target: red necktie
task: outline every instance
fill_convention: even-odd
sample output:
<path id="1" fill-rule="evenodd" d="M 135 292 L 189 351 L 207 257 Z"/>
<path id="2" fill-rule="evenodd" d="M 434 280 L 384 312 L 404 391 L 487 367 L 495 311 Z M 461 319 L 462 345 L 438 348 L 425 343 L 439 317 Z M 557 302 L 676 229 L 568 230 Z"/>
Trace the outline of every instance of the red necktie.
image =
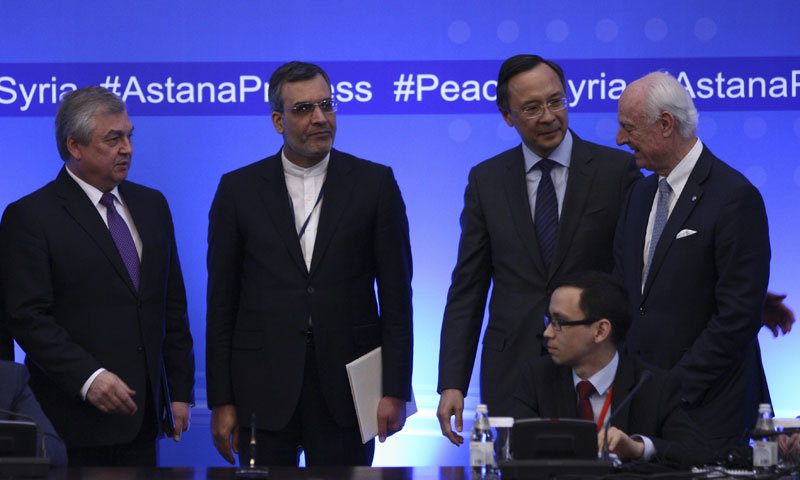
<path id="1" fill-rule="evenodd" d="M 584 380 L 577 383 L 577 390 L 579 398 L 578 409 L 580 418 L 587 420 L 594 421 L 594 416 L 591 404 L 589 398 L 591 394 L 595 393 L 595 387 L 588 381 Z"/>

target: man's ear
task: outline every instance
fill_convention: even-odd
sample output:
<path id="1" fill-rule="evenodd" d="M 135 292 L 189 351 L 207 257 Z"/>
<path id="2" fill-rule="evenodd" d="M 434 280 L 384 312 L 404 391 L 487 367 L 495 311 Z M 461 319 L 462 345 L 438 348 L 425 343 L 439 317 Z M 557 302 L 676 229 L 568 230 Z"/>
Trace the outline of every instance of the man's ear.
<path id="1" fill-rule="evenodd" d="M 69 152 L 71 156 L 77 160 L 80 160 L 81 156 L 81 151 L 80 147 L 84 146 L 74 138 L 72 136 L 68 136 L 66 141 L 66 145 Z"/>
<path id="2" fill-rule="evenodd" d="M 663 137 L 666 138 L 670 137 L 674 132 L 676 128 L 676 122 L 674 117 L 671 113 L 667 111 L 663 111 L 659 117 L 657 122 L 660 127 Z"/>
<path id="3" fill-rule="evenodd" d="M 279 134 L 284 134 L 283 117 L 282 113 L 274 110 L 271 114 L 271 119 L 274 127 Z"/>
<path id="4" fill-rule="evenodd" d="M 611 336 L 611 324 L 609 320 L 605 318 L 601 318 L 596 324 L 595 338 L 594 339 L 596 343 L 600 343 L 604 341 Z"/>

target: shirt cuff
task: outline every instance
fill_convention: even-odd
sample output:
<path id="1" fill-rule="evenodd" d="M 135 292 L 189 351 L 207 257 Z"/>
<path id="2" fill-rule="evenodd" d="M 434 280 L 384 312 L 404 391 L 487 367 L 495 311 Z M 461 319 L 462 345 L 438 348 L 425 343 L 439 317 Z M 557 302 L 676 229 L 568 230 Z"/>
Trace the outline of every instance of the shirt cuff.
<path id="1" fill-rule="evenodd" d="M 641 459 L 645 461 L 649 461 L 655 455 L 656 451 L 655 447 L 651 439 L 648 437 L 636 434 L 631 435 L 631 439 L 636 440 L 641 440 L 644 444 L 644 452 Z"/>
<path id="2" fill-rule="evenodd" d="M 100 368 L 93 373 L 86 381 L 83 385 L 80 391 L 82 399 L 85 400 L 89 389 L 91 385 L 98 375 L 107 370 L 103 368 Z"/>

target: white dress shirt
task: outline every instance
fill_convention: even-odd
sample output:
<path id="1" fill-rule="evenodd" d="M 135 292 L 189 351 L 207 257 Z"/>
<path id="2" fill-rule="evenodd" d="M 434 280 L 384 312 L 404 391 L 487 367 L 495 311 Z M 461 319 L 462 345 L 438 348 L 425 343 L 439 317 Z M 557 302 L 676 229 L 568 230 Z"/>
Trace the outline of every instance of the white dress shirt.
<path id="1" fill-rule="evenodd" d="M 568 176 L 568 171 L 570 164 L 573 139 L 570 131 L 568 129 L 561 143 L 547 158 L 554 161 L 556 164 L 550 172 L 557 198 L 559 218 L 561 213 L 564 200 Z M 526 180 L 531 216 L 535 220 L 535 206 L 539 182 L 541 178 L 542 172 L 536 165 L 542 158 L 527 147 L 523 141 L 522 146 L 524 159 L 526 176 Z"/>
<path id="2" fill-rule="evenodd" d="M 304 224 L 308 218 L 306 228 L 300 241 L 301 248 L 307 269 L 310 269 L 321 210 L 324 199 L 319 197 L 322 188 L 325 182 L 330 153 L 326 155 L 324 159 L 310 168 L 303 168 L 289 161 L 282 150 L 281 154 L 286 186 L 290 196 L 296 229 L 299 234 Z"/>

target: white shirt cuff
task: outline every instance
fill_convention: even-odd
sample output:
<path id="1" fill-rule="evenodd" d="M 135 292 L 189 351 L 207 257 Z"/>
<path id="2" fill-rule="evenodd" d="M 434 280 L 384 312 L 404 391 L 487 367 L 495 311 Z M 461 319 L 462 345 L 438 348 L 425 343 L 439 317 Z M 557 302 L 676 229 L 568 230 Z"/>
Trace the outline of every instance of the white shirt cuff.
<path id="1" fill-rule="evenodd" d="M 656 451 L 655 447 L 651 439 L 645 436 L 635 434 L 630 437 L 635 440 L 641 440 L 644 444 L 644 452 L 641 459 L 645 461 L 649 461 L 655 455 Z"/>
<path id="2" fill-rule="evenodd" d="M 107 370 L 103 368 L 100 368 L 93 373 L 86 381 L 83 385 L 80 392 L 83 400 L 85 400 L 89 389 L 91 385 L 98 375 Z"/>

